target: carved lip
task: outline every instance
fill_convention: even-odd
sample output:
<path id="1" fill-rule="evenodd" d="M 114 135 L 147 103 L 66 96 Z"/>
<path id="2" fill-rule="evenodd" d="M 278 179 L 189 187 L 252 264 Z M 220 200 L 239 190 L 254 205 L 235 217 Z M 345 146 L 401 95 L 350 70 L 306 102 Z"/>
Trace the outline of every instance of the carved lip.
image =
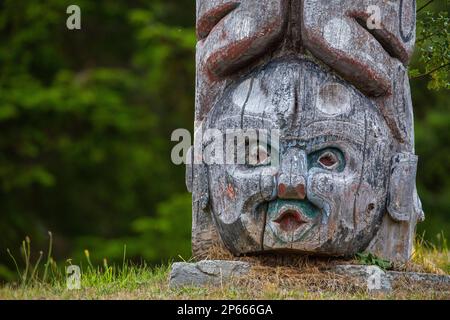
<path id="1" fill-rule="evenodd" d="M 287 207 L 283 207 L 280 211 L 279 216 L 271 221 L 278 224 L 281 230 L 288 232 L 293 232 L 300 228 L 301 226 L 310 222 L 310 219 L 306 216 L 299 210 L 297 208 Z"/>

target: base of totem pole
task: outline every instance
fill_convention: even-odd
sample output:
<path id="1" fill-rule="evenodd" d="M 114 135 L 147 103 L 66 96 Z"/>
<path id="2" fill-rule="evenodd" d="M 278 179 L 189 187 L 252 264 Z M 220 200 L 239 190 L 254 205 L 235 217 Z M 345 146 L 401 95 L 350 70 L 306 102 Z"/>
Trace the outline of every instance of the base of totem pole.
<path id="1" fill-rule="evenodd" d="M 390 294 L 398 284 L 409 285 L 418 285 L 430 288 L 439 287 L 450 292 L 450 276 L 425 273 L 390 271 L 384 271 L 377 266 L 357 265 L 336 265 L 327 270 L 322 271 L 329 277 L 343 277 L 360 284 L 367 285 L 368 292 L 373 293 L 381 293 Z M 170 275 L 169 284 L 170 288 L 210 286 L 224 285 L 243 277 L 247 278 L 252 276 L 251 273 L 253 265 L 249 262 L 221 260 L 204 260 L 194 263 L 174 263 Z"/>

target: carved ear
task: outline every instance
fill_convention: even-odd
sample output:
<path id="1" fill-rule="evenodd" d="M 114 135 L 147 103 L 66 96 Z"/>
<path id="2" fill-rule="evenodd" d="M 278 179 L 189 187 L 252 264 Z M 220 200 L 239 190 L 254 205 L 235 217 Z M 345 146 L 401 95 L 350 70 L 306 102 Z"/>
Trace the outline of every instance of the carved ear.
<path id="1" fill-rule="evenodd" d="M 390 179 L 387 204 L 387 209 L 392 219 L 399 222 L 410 221 L 413 214 L 417 213 L 422 211 L 420 201 L 417 195 L 416 186 L 416 177 L 418 157 L 416 155 L 409 153 L 397 153 L 392 159 Z"/>
<path id="2" fill-rule="evenodd" d="M 186 166 L 185 181 L 188 192 L 192 193 L 193 191 L 193 161 L 194 161 L 192 149 L 193 151 L 193 149 L 192 145 L 188 150 L 187 152 L 186 159 Z"/>
<path id="3" fill-rule="evenodd" d="M 186 169 L 186 184 L 188 189 L 192 194 L 192 248 L 193 256 L 198 259 L 203 259 L 207 258 L 210 249 L 216 245 L 221 246 L 222 243 L 215 227 L 209 208 L 209 191 L 208 174 L 206 166 L 202 161 L 201 156 L 196 160 L 194 153 L 194 147 L 190 147 L 187 154 Z"/>
<path id="4" fill-rule="evenodd" d="M 201 209 L 204 210 L 206 209 L 209 203 L 209 185 L 207 171 L 205 164 L 201 160 L 199 164 L 194 158 L 194 154 L 193 147 L 190 147 L 187 153 L 186 170 L 186 185 L 189 192 L 193 194 L 193 202 L 198 202 Z"/>

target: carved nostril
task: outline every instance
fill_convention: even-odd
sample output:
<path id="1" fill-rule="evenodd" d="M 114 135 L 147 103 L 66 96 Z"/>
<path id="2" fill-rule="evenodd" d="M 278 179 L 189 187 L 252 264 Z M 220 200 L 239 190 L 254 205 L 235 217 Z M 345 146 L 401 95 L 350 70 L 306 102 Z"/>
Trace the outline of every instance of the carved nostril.
<path id="1" fill-rule="evenodd" d="M 277 186 L 277 191 L 279 199 L 283 199 L 304 200 L 306 197 L 306 180 L 304 176 L 300 175 L 289 175 L 283 174 L 278 177 Z"/>
<path id="2" fill-rule="evenodd" d="M 286 185 L 282 183 L 281 182 L 278 186 L 278 196 L 281 198 L 285 197 L 287 188 L 286 189 Z"/>
<path id="3" fill-rule="evenodd" d="M 299 199 L 302 200 L 304 200 L 306 197 L 306 191 L 305 186 L 304 184 L 300 184 L 295 188 Z"/>
<path id="4" fill-rule="evenodd" d="M 281 182 L 278 186 L 278 197 L 281 199 L 293 199 L 304 200 L 306 197 L 306 189 L 304 184 L 298 184 L 295 188 L 291 186 L 286 186 L 286 184 L 282 183 Z"/>

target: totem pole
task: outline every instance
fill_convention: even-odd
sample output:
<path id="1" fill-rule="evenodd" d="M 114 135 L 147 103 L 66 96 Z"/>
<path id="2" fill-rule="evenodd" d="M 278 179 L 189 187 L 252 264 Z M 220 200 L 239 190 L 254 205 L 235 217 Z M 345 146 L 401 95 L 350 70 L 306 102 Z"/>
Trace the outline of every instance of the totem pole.
<path id="1" fill-rule="evenodd" d="M 407 68 L 415 43 L 416 4 L 413 0 L 197 0 L 197 17 L 196 144 L 191 153 L 187 167 L 187 186 L 193 197 L 193 254 L 198 257 L 204 256 L 213 245 L 222 245 L 235 255 L 282 252 L 327 256 L 351 256 L 358 252 L 368 251 L 392 261 L 407 261 L 411 256 L 416 224 L 424 218 L 415 183 L 417 163 L 414 147 L 413 113 Z M 246 132 L 252 130 L 269 132 L 266 136 L 258 135 L 256 149 L 249 146 L 249 137 L 242 138 L 243 146 L 232 151 L 235 160 L 235 151 L 244 150 L 244 161 L 206 161 L 204 154 L 212 140 L 201 136 L 211 128 L 226 135 L 234 131 Z M 378 11 L 379 17 L 373 18 L 372 13 Z M 225 150 L 223 157 L 231 151 Z M 249 162 L 251 154 L 256 156 Z"/>

